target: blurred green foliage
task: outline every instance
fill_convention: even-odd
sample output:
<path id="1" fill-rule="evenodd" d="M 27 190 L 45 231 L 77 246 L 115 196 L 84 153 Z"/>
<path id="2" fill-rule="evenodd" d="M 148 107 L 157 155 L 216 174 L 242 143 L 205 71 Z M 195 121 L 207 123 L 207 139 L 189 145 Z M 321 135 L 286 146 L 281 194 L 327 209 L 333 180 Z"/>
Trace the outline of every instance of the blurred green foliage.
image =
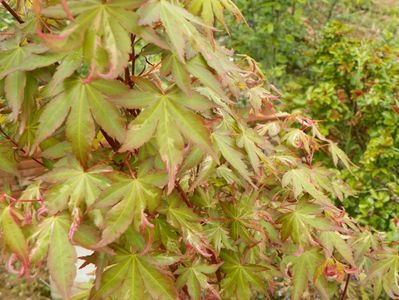
<path id="1" fill-rule="evenodd" d="M 2 5 L 0 5 L 0 31 L 2 31 L 6 30 L 9 26 L 9 25 L 13 23 L 13 20 L 11 15 L 6 11 Z"/>
<path id="2" fill-rule="evenodd" d="M 321 39 L 310 63 L 310 84 L 298 90 L 293 90 L 286 93 L 289 108 L 300 108 L 315 119 L 320 120 L 320 127 L 323 133 L 339 143 L 341 147 L 358 166 L 353 175 L 343 174 L 358 193 L 356 198 L 347 199 L 345 206 L 351 214 L 359 216 L 361 222 L 370 224 L 379 229 L 387 229 L 395 224 L 389 222 L 399 215 L 399 61 L 399 48 L 381 39 L 371 39 L 363 40 L 353 35 L 353 29 L 339 22 L 330 22 L 323 30 Z"/>
<path id="3" fill-rule="evenodd" d="M 314 0 L 291 1 L 251 0 L 238 0 L 237 4 L 247 19 L 249 26 L 232 24 L 232 39 L 228 45 L 244 53 L 248 53 L 259 61 L 270 82 L 278 87 L 282 92 L 281 108 L 289 111 L 298 110 L 318 120 L 323 133 L 338 143 L 358 167 L 351 173 L 343 172 L 343 176 L 357 192 L 356 196 L 345 200 L 344 205 L 350 214 L 357 217 L 364 224 L 368 224 L 380 230 L 386 230 L 398 233 L 399 195 L 399 40 L 397 35 L 398 25 L 399 3 L 394 1 Z M 329 160 L 327 156 L 317 159 Z"/>

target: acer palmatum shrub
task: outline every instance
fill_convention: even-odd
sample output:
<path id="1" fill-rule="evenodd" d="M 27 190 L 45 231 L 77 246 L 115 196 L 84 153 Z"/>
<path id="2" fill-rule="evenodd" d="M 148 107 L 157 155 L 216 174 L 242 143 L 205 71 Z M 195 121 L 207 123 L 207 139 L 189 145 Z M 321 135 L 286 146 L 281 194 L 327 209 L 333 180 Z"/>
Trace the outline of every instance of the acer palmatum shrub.
<path id="1" fill-rule="evenodd" d="M 82 298 L 95 299 L 195 299 L 308 298 L 341 299 L 374 293 L 375 298 L 384 293 L 393 298 L 399 294 L 398 278 L 399 258 L 396 245 L 388 246 L 380 235 L 362 229 L 341 210 L 333 205 L 332 198 L 342 198 L 351 191 L 335 175 L 334 171 L 311 162 L 315 151 L 329 151 L 334 162 L 350 168 L 350 162 L 337 146 L 320 134 L 314 121 L 303 117 L 274 111 L 272 101 L 277 98 L 264 88 L 265 79 L 254 61 L 245 56 L 234 57 L 231 52 L 219 46 L 213 36 L 217 22 L 224 25 L 223 15 L 226 10 L 242 20 L 240 12 L 230 0 L 168 1 L 164 0 L 19 1 L 14 10 L 7 4 L 17 23 L 1 43 L 0 70 L 2 98 L 1 148 L 0 166 L 5 171 L 15 174 L 17 161 L 31 157 L 49 170 L 19 195 L 4 191 L 0 201 L 3 254 L 8 270 L 24 277 L 34 277 L 47 265 L 51 277 L 64 299 L 70 299 L 75 273 L 76 245 L 95 251 L 85 261 L 96 266 L 95 280 Z"/>

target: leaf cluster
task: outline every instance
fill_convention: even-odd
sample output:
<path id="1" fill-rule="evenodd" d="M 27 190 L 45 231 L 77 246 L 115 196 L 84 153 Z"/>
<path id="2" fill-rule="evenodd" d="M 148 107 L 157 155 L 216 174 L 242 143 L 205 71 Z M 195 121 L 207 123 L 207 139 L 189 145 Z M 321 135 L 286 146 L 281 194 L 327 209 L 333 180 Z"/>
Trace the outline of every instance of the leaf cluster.
<path id="1" fill-rule="evenodd" d="M 215 23 L 224 23 L 223 14 L 227 11 L 242 18 L 232 1 L 107 0 L 71 1 L 26 2 L 24 24 L 15 27 L 15 35 L 1 43 L 0 64 L 1 97 L 6 108 L 2 125 L 1 168 L 7 172 L 15 172 L 19 159 L 33 158 L 48 169 L 20 194 L 3 192 L 0 199 L 0 222 L 2 251 L 10 271 L 28 277 L 42 271 L 44 262 L 63 299 L 72 299 L 72 287 L 76 272 L 76 245 L 93 250 L 93 254 L 82 259 L 96 266 L 95 278 L 78 297 L 82 299 L 250 299 L 256 297 L 272 298 L 283 293 L 295 300 L 318 294 L 324 299 L 357 295 L 373 289 L 377 298 L 381 292 L 393 297 L 398 295 L 398 252 L 379 236 L 359 227 L 343 210 L 334 206 L 333 198 L 343 199 L 352 192 L 334 171 L 314 162 L 312 157 L 321 149 L 330 149 L 333 159 L 349 166 L 349 160 L 333 143 L 321 134 L 315 122 L 308 118 L 276 112 L 271 101 L 277 97 L 264 88 L 264 77 L 254 61 L 246 57 L 235 59 L 228 50 L 218 44 L 214 37 Z"/>

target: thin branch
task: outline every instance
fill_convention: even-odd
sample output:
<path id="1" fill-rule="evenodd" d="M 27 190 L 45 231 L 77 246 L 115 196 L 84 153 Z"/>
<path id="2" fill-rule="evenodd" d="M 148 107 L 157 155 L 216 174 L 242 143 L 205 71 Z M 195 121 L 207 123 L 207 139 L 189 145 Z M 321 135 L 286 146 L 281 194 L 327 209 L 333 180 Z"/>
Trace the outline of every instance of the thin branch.
<path id="1" fill-rule="evenodd" d="M 131 52 L 132 58 L 132 73 L 131 71 L 132 76 L 135 76 L 136 67 L 135 69 L 136 60 L 138 56 L 137 54 L 136 56 L 135 49 L 136 39 L 136 35 L 132 34 L 131 33 L 131 38 L 132 54 Z"/>
<path id="2" fill-rule="evenodd" d="M 129 67 L 127 67 L 129 66 L 125 67 L 125 80 L 124 82 L 131 88 L 133 87 L 133 83 L 130 75 Z"/>
<path id="3" fill-rule="evenodd" d="M 220 287 L 220 284 L 222 280 L 222 275 L 219 267 L 216 271 L 216 275 L 217 283 Z M 215 253 L 212 252 L 211 260 L 212 264 L 219 264 L 220 262 L 216 256 Z"/>
<path id="4" fill-rule="evenodd" d="M 0 127 L 0 133 L 11 143 L 16 147 L 19 148 L 18 144 L 4 131 L 2 127 Z M 25 152 L 24 150 L 21 151 Z"/>
<path id="5" fill-rule="evenodd" d="M 23 24 L 24 22 L 18 14 L 10 7 L 6 1 L 2 0 L 1 3 L 10 14 L 16 19 L 18 23 Z"/>
<path id="6" fill-rule="evenodd" d="M 242 262 L 245 261 L 248 254 L 251 249 L 258 245 L 261 241 L 255 241 L 251 244 L 247 245 L 247 246 L 244 251 L 243 255 L 241 257 Z"/>
<path id="7" fill-rule="evenodd" d="M 40 161 L 37 159 L 33 157 L 28 157 L 45 168 L 48 169 L 48 167 Z M 25 151 L 24 152 L 25 154 Z"/>
<path id="8" fill-rule="evenodd" d="M 275 113 L 277 114 L 267 115 L 262 115 L 252 116 L 248 118 L 247 122 L 250 123 L 262 122 L 269 121 L 279 120 L 289 118 L 287 117 L 292 116 L 288 113 Z"/>
<path id="9" fill-rule="evenodd" d="M 19 145 L 5 132 L 1 126 L 0 128 L 0 134 L 4 136 L 10 143 L 12 143 L 17 150 L 20 151 L 26 156 L 27 154 L 25 150 L 19 147 Z M 47 166 L 37 159 L 33 157 L 29 156 L 28 157 L 42 166 L 47 169 Z"/>
<path id="10" fill-rule="evenodd" d="M 16 34 L 14 33 L 16 32 L 12 32 L 8 31 L 9 32 L 4 31 L 2 32 L 0 32 L 0 36 L 3 35 L 11 36 Z"/>
<path id="11" fill-rule="evenodd" d="M 348 289 L 351 276 L 350 274 L 347 274 L 347 276 L 344 289 L 340 297 L 340 300 L 342 300 L 346 299 Z"/>
<path id="12" fill-rule="evenodd" d="M 120 146 L 119 142 L 115 140 L 110 136 L 101 128 L 100 130 L 106 140 L 113 150 L 115 152 L 117 152 Z"/>
<path id="13" fill-rule="evenodd" d="M 338 4 L 339 0 L 335 0 L 330 7 L 327 17 L 327 22 L 332 18 L 334 10 L 336 5 Z"/>
<path id="14" fill-rule="evenodd" d="M 132 168 L 128 159 L 129 157 L 129 155 L 127 155 L 124 160 L 125 165 L 127 166 L 130 174 L 132 178 L 136 178 L 136 174 L 134 170 Z"/>
<path id="15" fill-rule="evenodd" d="M 188 207 L 192 208 L 193 206 L 190 201 L 187 195 L 183 189 L 182 188 L 179 182 L 176 182 L 176 188 L 180 195 L 182 199 L 186 204 Z"/>

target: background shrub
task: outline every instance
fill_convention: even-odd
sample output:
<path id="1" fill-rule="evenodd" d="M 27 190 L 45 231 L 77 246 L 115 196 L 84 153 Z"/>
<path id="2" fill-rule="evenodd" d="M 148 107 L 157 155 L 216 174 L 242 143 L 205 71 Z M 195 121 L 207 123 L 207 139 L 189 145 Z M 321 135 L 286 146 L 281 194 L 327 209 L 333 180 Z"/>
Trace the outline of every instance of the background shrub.
<path id="1" fill-rule="evenodd" d="M 270 83 L 276 85 L 283 93 L 281 109 L 300 111 L 318 121 L 322 132 L 340 145 L 358 167 L 353 173 L 343 172 L 342 177 L 347 179 L 353 189 L 358 191 L 357 196 L 344 199 L 344 205 L 350 214 L 359 218 L 363 224 L 369 224 L 378 229 L 397 231 L 396 218 L 398 214 L 398 173 L 399 169 L 398 156 L 398 49 L 397 26 L 398 4 L 394 2 L 372 1 L 251 1 L 238 1 L 239 6 L 248 17 L 249 27 L 235 27 L 233 36 L 229 44 L 259 59 Z M 328 157 L 317 156 L 327 163 Z"/>

